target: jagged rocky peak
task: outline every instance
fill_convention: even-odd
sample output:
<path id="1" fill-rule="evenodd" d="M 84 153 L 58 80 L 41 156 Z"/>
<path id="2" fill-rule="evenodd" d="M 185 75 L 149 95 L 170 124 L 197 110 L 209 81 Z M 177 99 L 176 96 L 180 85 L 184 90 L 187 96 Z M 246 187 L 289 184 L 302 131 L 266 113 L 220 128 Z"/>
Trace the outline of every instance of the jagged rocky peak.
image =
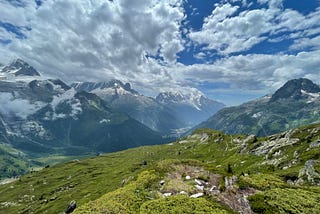
<path id="1" fill-rule="evenodd" d="M 83 82 L 73 83 L 70 85 L 78 91 L 82 91 L 91 92 L 95 90 L 104 89 L 122 89 L 129 92 L 134 94 L 138 94 L 138 92 L 131 88 L 131 87 L 130 83 L 125 83 L 125 84 L 119 80 L 114 79 L 109 81 L 103 82 Z"/>
<path id="2" fill-rule="evenodd" d="M 72 88 L 59 79 L 55 79 L 39 80 L 35 79 L 28 83 L 28 86 L 33 90 L 43 91 L 43 90 L 52 92 L 57 91 L 63 92 L 68 90 Z"/>
<path id="3" fill-rule="evenodd" d="M 5 66 L 2 70 L 2 72 L 7 73 L 13 74 L 15 76 L 40 76 L 40 73 L 36 71 L 37 70 L 24 61 L 20 59 L 17 59 L 10 64 L 11 65 Z"/>
<path id="4" fill-rule="evenodd" d="M 320 93 L 320 87 L 316 84 L 311 81 L 311 80 L 305 78 L 301 78 L 299 79 L 295 79 L 291 80 L 286 83 L 271 96 L 270 102 L 279 101 L 277 100 L 286 99 L 300 99 L 304 97 L 306 96 L 304 95 L 311 94 Z"/>

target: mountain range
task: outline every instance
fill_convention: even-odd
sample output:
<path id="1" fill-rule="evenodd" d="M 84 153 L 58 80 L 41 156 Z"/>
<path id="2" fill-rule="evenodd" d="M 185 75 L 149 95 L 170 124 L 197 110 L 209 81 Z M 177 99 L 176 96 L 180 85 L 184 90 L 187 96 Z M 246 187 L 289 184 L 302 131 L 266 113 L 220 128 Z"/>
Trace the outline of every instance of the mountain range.
<path id="1" fill-rule="evenodd" d="M 94 154 L 102 152 L 107 152 L 116 151 L 143 145 L 160 144 L 168 141 L 168 139 L 163 139 L 160 134 L 152 130 L 124 113 L 110 107 L 107 102 L 103 100 L 94 94 L 85 92 L 78 92 L 60 80 L 56 79 L 45 79 L 32 67 L 21 60 L 16 60 L 11 64 L 3 68 L 1 72 L 0 91 L 0 136 L 1 144 L 9 145 L 4 148 L 11 147 L 16 150 L 19 150 L 18 154 L 24 154 L 32 159 L 51 155 L 70 156 L 75 155 Z M 14 169 L 9 172 L 7 165 L 0 169 L 4 172 L 1 176 L 18 174 Z M 7 153 L 17 158 L 16 152 L 12 153 Z"/>
<path id="2" fill-rule="evenodd" d="M 320 122 L 320 86 L 307 79 L 302 78 L 290 80 L 286 83 L 273 94 L 262 97 L 262 98 L 245 103 L 239 106 L 225 108 L 219 111 L 207 120 L 195 127 L 195 129 L 203 127 L 210 128 L 228 133 L 235 133 L 252 134 L 260 136 L 265 136 L 298 127 L 304 125 Z"/>
<path id="3" fill-rule="evenodd" d="M 59 158 L 63 161 L 71 158 L 89 154 L 94 155 L 100 153 L 116 151 L 138 146 L 165 143 L 179 136 L 184 131 L 210 116 L 225 105 L 210 100 L 201 93 L 197 91 L 188 94 L 176 93 L 161 93 L 155 98 L 148 97 L 140 94 L 132 88 L 129 83 L 124 84 L 118 80 L 112 80 L 107 82 L 95 83 L 86 82 L 69 85 L 58 79 L 49 79 L 44 77 L 31 66 L 20 58 L 6 66 L 2 66 L 0 72 L 0 140 L 3 162 L 0 169 L 3 173 L 0 177 L 15 176 L 26 172 L 32 168 L 58 162 Z M 193 119 L 182 115 L 193 115 Z M 10 163 L 16 163 L 15 167 L 10 166 Z"/>
<path id="4" fill-rule="evenodd" d="M 97 83 L 93 82 L 88 82 L 74 83 L 70 85 L 78 91 L 84 91 L 96 94 L 97 95 L 108 103 L 111 107 L 126 113 L 130 116 L 152 129 L 166 136 L 176 137 L 201 122 L 205 120 L 225 106 L 223 104 L 209 99 L 199 91 L 195 89 L 191 89 L 186 94 L 179 91 L 173 92 L 165 92 L 161 93 L 154 98 L 145 96 L 132 89 L 130 83 L 125 83 L 125 84 L 118 80 L 112 80 L 108 82 L 101 82 Z"/>

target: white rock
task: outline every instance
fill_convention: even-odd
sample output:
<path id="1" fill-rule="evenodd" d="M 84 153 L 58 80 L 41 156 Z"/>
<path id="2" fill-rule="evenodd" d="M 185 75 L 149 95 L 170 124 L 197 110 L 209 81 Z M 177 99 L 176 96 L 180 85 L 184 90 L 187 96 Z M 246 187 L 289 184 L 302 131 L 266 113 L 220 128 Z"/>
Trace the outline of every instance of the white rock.
<path id="1" fill-rule="evenodd" d="M 192 195 L 191 194 L 190 198 L 196 198 L 200 197 L 204 195 L 204 193 L 197 193 Z"/>
<path id="2" fill-rule="evenodd" d="M 199 185 L 195 185 L 196 189 L 203 191 L 204 190 L 204 186 Z"/>
<path id="3" fill-rule="evenodd" d="M 216 190 L 217 188 L 214 184 L 210 189 L 209 191 L 212 192 Z"/>
<path id="4" fill-rule="evenodd" d="M 202 185 L 202 182 L 200 180 L 196 179 L 194 180 L 197 185 Z"/>
<path id="5" fill-rule="evenodd" d="M 163 196 L 166 197 L 171 196 L 173 194 L 169 192 L 170 193 L 163 193 Z"/>

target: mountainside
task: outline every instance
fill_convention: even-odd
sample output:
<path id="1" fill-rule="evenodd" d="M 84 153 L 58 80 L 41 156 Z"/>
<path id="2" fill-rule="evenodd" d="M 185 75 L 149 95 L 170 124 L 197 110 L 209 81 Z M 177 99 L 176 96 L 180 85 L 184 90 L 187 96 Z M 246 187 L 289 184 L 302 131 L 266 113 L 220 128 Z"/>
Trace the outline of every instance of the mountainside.
<path id="1" fill-rule="evenodd" d="M 132 89 L 129 83 L 124 84 L 118 80 L 112 80 L 108 82 L 93 83 L 89 82 L 77 83 L 71 85 L 78 91 L 85 91 L 96 94 L 111 105 L 111 107 L 118 110 L 126 113 L 132 117 L 150 128 L 163 134 L 164 135 L 173 135 L 177 132 L 175 130 L 186 126 L 186 124 L 183 120 L 176 117 L 175 113 L 163 105 L 159 104 L 156 100 L 150 97 L 143 96 L 136 91 Z"/>
<path id="2" fill-rule="evenodd" d="M 142 147 L 119 152 L 102 155 L 98 157 L 84 160 L 76 160 L 44 169 L 21 177 L 14 182 L 0 186 L 0 213 L 64 213 L 70 201 L 76 201 L 75 213 L 221 213 L 319 213 L 320 173 L 320 125 L 317 124 L 262 138 L 258 138 L 252 135 L 226 135 L 221 132 L 205 129 L 199 130 L 187 137 L 166 145 Z"/>
<path id="3" fill-rule="evenodd" d="M 178 92 L 164 92 L 159 94 L 156 98 L 157 101 L 162 104 L 169 108 L 179 119 L 184 121 L 190 127 L 191 127 L 207 119 L 216 112 L 224 107 L 225 105 L 219 102 L 211 100 L 206 97 L 199 91 L 195 89 L 191 90 L 190 88 L 190 92 L 186 93 Z"/>
<path id="4" fill-rule="evenodd" d="M 295 79 L 289 81 L 271 96 L 266 96 L 256 100 L 243 104 L 239 106 L 222 109 L 206 121 L 197 126 L 196 128 L 205 127 L 223 131 L 227 133 L 239 133 L 254 134 L 260 136 L 265 136 L 297 127 L 303 125 L 320 122 L 320 87 L 307 79 Z"/>
<path id="5" fill-rule="evenodd" d="M 32 71 L 35 69 L 18 59 L 16 62 L 4 68 L 1 73 L 3 77 L 0 83 L 0 142 L 8 144 L 34 158 L 50 154 L 64 155 L 68 156 L 73 155 L 95 154 L 101 152 L 110 152 L 143 145 L 159 144 L 165 142 L 160 135 L 127 115 L 112 108 L 104 101 L 96 95 L 85 92 L 78 92 L 64 83 L 60 80 L 45 79 L 41 77 L 36 73 L 20 74 L 16 77 L 11 74 L 15 74 L 18 67 L 17 63 Z"/>

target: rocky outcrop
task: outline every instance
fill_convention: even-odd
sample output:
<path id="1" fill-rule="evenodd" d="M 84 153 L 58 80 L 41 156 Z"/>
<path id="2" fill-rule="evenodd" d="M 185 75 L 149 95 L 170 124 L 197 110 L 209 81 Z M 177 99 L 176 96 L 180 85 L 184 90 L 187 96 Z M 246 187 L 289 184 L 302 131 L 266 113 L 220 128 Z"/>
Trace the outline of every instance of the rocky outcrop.
<path id="1" fill-rule="evenodd" d="M 314 166 L 319 163 L 320 163 L 320 161 L 316 160 L 308 160 L 305 164 L 305 165 L 299 172 L 298 181 L 297 179 L 296 184 L 301 185 L 307 183 L 314 185 L 320 185 L 320 174 L 316 172 L 315 168 Z"/>
<path id="2" fill-rule="evenodd" d="M 253 152 L 254 154 L 259 156 L 264 155 L 266 155 L 266 159 L 267 159 L 277 151 L 282 148 L 286 146 L 293 145 L 300 141 L 296 138 L 291 138 L 285 135 L 283 138 L 277 138 L 275 139 L 262 142 L 262 144 L 257 148 L 253 150 Z"/>

